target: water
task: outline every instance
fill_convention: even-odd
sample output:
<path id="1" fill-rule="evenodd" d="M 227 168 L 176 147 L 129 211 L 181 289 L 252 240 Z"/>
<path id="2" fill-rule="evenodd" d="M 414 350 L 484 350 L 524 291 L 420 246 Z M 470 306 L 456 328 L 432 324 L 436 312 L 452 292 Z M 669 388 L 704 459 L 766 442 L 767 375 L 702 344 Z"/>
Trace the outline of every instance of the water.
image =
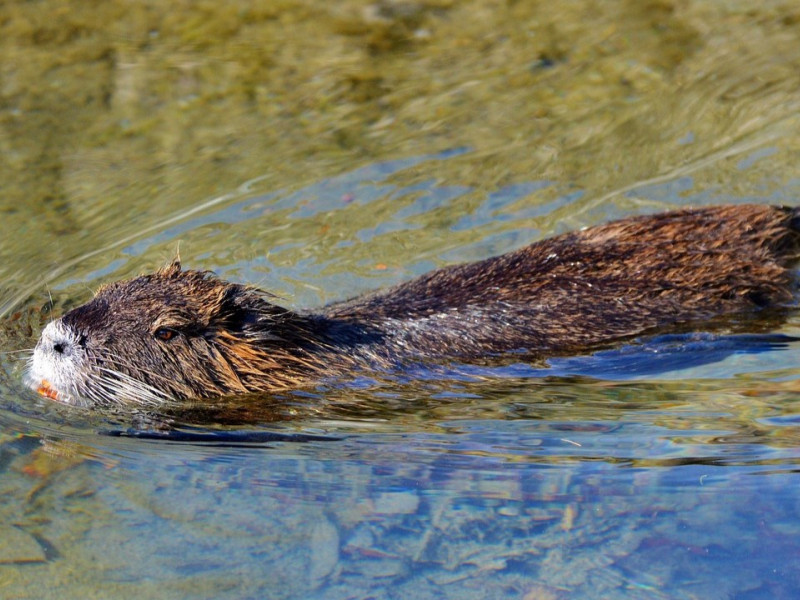
<path id="1" fill-rule="evenodd" d="M 512 598 L 521 600 L 575 598 L 795 598 L 800 593 L 798 471 L 800 460 L 800 318 L 793 309 L 749 323 L 745 330 L 657 336 L 583 355 L 529 364 L 513 356 L 499 364 L 419 366 L 399 373 L 323 384 L 312 389 L 211 411 L 194 406 L 169 433 L 127 415 L 71 409 L 38 397 L 22 385 L 24 358 L 47 318 L 83 301 L 102 283 L 157 268 L 179 252 L 184 264 L 267 288 L 289 307 L 310 307 L 407 279 L 432 268 L 501 253 L 560 231 L 677 206 L 731 202 L 796 203 L 800 181 L 796 111 L 798 20 L 791 4 L 737 7 L 734 3 L 573 3 L 563 6 L 428 3 L 324 6 L 240 7 L 200 16 L 120 7 L 110 1 L 98 15 L 69 10 L 57 31 L 28 4 L 5 10 L 0 41 L 9 59 L 1 69 L 0 240 L 0 598 Z"/>

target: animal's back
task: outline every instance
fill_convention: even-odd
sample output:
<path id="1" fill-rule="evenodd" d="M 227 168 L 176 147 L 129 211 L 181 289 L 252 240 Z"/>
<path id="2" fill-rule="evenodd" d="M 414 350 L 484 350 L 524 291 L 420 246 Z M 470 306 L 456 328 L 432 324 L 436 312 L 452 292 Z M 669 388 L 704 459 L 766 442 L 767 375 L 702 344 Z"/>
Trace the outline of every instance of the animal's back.
<path id="1" fill-rule="evenodd" d="M 667 325 L 708 319 L 721 314 L 743 312 L 792 300 L 790 264 L 797 258 L 800 239 L 797 211 L 788 208 L 756 205 L 739 205 L 680 210 L 652 216 L 635 217 L 550 238 L 510 253 L 474 263 L 445 268 L 387 290 L 327 307 L 325 315 L 336 319 L 375 323 L 386 335 L 386 343 L 394 353 L 409 347 L 417 355 L 446 355 L 474 356 L 520 348 L 544 353 L 586 347 Z"/>

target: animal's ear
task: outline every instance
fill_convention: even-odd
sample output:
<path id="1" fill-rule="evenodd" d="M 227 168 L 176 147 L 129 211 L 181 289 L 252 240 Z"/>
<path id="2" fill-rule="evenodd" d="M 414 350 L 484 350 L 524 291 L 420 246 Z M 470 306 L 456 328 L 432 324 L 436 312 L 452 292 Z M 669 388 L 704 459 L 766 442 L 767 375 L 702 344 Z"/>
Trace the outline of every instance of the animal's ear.
<path id="1" fill-rule="evenodd" d="M 225 328 L 231 331 L 253 334 L 264 337 L 269 329 L 276 321 L 290 318 L 294 313 L 270 302 L 273 296 L 266 292 L 251 287 L 233 284 L 227 286 L 216 303 L 216 308 L 214 318 L 221 322 L 225 323 Z"/>
<path id="2" fill-rule="evenodd" d="M 178 276 L 181 272 L 181 262 L 179 256 L 176 256 L 169 265 L 162 268 L 158 271 L 158 274 L 164 277 L 168 278 Z"/>

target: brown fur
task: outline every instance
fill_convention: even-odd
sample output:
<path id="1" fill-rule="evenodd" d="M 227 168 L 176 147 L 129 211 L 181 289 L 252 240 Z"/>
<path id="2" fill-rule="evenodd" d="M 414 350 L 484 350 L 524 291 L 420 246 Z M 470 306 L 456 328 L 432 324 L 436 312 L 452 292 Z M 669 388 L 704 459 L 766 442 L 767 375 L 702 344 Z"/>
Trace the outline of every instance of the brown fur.
<path id="1" fill-rule="evenodd" d="M 363 368 L 388 368 L 401 361 L 447 357 L 465 360 L 524 348 L 533 356 L 584 350 L 615 340 L 681 324 L 706 320 L 721 314 L 740 313 L 792 301 L 790 264 L 797 258 L 800 239 L 794 210 L 772 206 L 741 205 L 680 210 L 652 216 L 630 218 L 548 239 L 507 254 L 474 263 L 440 269 L 393 288 L 328 306 L 317 312 L 293 312 L 274 305 L 268 293 L 219 280 L 209 273 L 182 270 L 178 262 L 154 274 L 103 287 L 92 301 L 66 314 L 62 322 L 80 334 L 90 359 L 178 398 L 275 391 Z M 170 340 L 158 339 L 160 329 L 174 332 Z"/>

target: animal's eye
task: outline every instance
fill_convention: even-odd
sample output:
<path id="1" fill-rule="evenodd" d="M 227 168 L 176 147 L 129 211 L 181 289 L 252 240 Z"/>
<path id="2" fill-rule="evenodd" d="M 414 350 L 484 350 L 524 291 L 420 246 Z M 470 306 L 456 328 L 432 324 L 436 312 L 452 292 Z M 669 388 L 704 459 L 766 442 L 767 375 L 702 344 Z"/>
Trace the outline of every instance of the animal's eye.
<path id="1" fill-rule="evenodd" d="M 154 337 L 159 340 L 164 341 L 169 341 L 176 337 L 179 334 L 176 330 L 164 327 L 160 327 L 154 331 Z"/>

